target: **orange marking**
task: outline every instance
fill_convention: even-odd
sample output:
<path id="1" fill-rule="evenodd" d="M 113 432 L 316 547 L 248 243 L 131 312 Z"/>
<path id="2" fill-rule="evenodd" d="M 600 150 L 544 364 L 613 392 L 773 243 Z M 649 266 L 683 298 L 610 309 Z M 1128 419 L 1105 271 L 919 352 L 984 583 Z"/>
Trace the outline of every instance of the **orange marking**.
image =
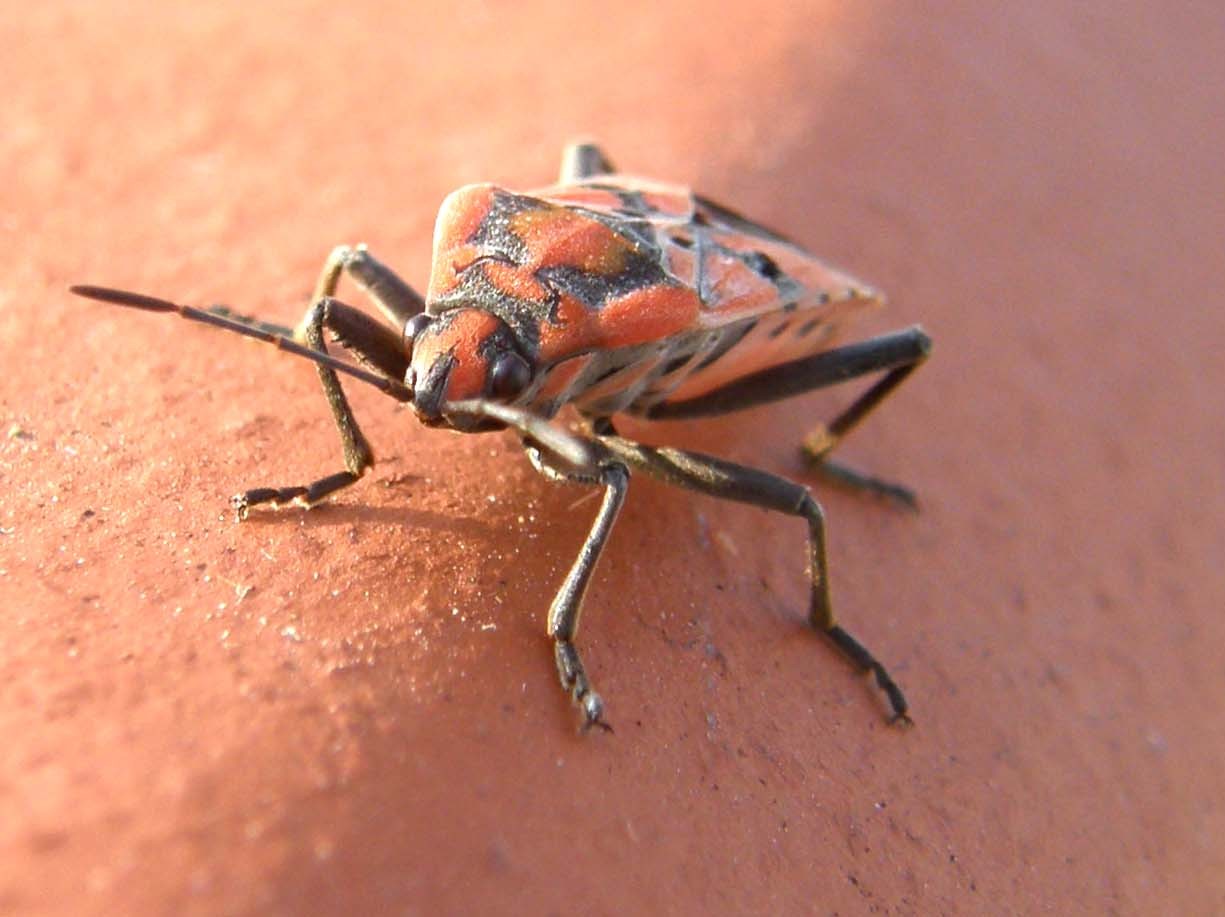
<path id="1" fill-rule="evenodd" d="M 566 389 L 577 375 L 586 367 L 591 360 L 591 356 L 578 356 L 562 362 L 550 371 L 539 393 L 540 398 L 554 398 Z"/>
<path id="2" fill-rule="evenodd" d="M 621 270 L 633 248 L 630 242 L 588 216 L 558 206 L 550 206 L 546 209 L 523 211 L 512 218 L 511 227 L 515 234 L 526 243 L 532 256 L 532 269 L 560 265 L 571 265 L 588 272 L 609 275 L 614 274 Z"/>
<path id="3" fill-rule="evenodd" d="M 682 189 L 669 189 L 661 187 L 657 190 L 645 191 L 640 195 L 644 202 L 650 207 L 664 215 L 675 217 L 691 217 L 693 210 L 693 199 L 691 194 Z"/>
<path id="4" fill-rule="evenodd" d="M 696 283 L 696 259 L 692 250 L 684 248 L 673 243 L 664 246 L 665 268 L 682 283 L 692 286 Z"/>
<path id="5" fill-rule="evenodd" d="M 448 325 L 437 332 L 423 334 L 414 345 L 412 364 L 419 377 L 424 376 L 437 359 L 448 352 L 453 354 L 455 363 L 450 375 L 445 396 L 446 401 L 478 397 L 483 393 L 489 369 L 488 361 L 478 351 L 483 341 L 502 327 L 501 320 L 487 312 L 477 309 L 459 309 L 454 312 Z"/>
<path id="6" fill-rule="evenodd" d="M 432 269 L 427 298 L 431 300 L 454 288 L 457 277 L 457 269 L 471 263 L 480 252 L 466 242 L 478 228 L 490 211 L 496 186 L 490 184 L 468 185 L 449 194 L 442 203 L 435 224 Z"/>
<path id="7" fill-rule="evenodd" d="M 679 287 L 654 287 L 632 292 L 618 299 L 609 301 L 602 309 L 592 312 L 569 297 L 563 297 L 557 311 L 558 323 L 546 322 L 541 326 L 540 361 L 546 366 L 571 355 L 589 350 L 629 346 L 662 339 L 694 327 L 701 306 L 694 291 Z"/>
<path id="8" fill-rule="evenodd" d="M 534 278 L 530 269 L 526 270 L 519 266 L 499 261 L 491 260 L 483 262 L 480 268 L 493 286 L 510 296 L 534 302 L 543 301 L 547 295 L 546 289 Z"/>
<path id="9" fill-rule="evenodd" d="M 707 294 L 708 299 L 715 307 L 717 312 L 724 316 L 741 311 L 750 312 L 764 311 L 778 300 L 778 291 L 774 284 L 761 276 L 739 261 L 711 253 L 704 260 Z M 724 323 L 721 319 L 718 324 Z"/>

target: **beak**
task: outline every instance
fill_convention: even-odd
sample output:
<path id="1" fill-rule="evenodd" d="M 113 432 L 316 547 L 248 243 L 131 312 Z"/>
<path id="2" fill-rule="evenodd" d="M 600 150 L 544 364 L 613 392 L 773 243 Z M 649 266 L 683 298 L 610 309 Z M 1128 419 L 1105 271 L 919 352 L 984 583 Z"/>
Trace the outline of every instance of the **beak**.
<path id="1" fill-rule="evenodd" d="M 442 419 L 442 406 L 450 375 L 456 363 L 453 353 L 447 353 L 436 360 L 431 366 L 424 379 L 418 379 L 415 386 L 413 407 L 420 420 L 427 425 L 437 425 Z"/>

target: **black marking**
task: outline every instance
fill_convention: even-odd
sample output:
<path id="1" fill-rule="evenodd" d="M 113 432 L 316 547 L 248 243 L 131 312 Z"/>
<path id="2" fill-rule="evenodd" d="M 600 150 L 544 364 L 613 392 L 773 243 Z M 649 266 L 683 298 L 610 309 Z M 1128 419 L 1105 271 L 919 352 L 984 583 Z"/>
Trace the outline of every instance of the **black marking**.
<path id="1" fill-rule="evenodd" d="M 792 321 L 787 320 L 782 322 L 775 327 L 767 334 L 770 339 L 775 339 L 782 335 L 790 326 Z"/>
<path id="2" fill-rule="evenodd" d="M 743 254 L 742 259 L 745 264 L 757 273 L 772 282 L 777 283 L 784 275 L 775 261 L 763 252 L 759 251 L 754 251 Z"/>
<path id="3" fill-rule="evenodd" d="M 629 363 L 618 363 L 608 367 L 586 383 L 586 388 L 593 388 L 599 384 L 623 371 L 631 364 Z"/>
<path id="4" fill-rule="evenodd" d="M 590 188 L 612 194 L 617 198 L 621 206 L 617 208 L 618 212 L 629 215 L 642 217 L 657 214 L 659 211 L 647 202 L 641 192 L 602 182 L 590 182 L 585 185 Z"/>
<path id="5" fill-rule="evenodd" d="M 694 244 L 692 238 L 680 233 L 675 232 L 670 235 L 671 242 L 682 249 L 691 249 Z"/>
<path id="6" fill-rule="evenodd" d="M 818 317 L 810 320 L 801 326 L 796 333 L 799 338 L 807 335 L 825 322 L 825 317 Z"/>
<path id="7" fill-rule="evenodd" d="M 571 295 L 592 310 L 598 310 L 608 302 L 640 289 L 656 286 L 677 286 L 678 282 L 666 272 L 657 259 L 637 251 L 629 253 L 622 269 L 613 275 L 587 271 L 572 265 L 553 265 L 537 270 L 534 276 L 556 293 Z"/>
<path id="8" fill-rule="evenodd" d="M 466 241 L 485 250 L 490 254 L 502 256 L 512 263 L 523 263 L 529 256 L 528 247 L 511 228 L 514 217 L 525 212 L 548 209 L 551 205 L 530 196 L 518 195 L 498 189 L 493 192 L 489 211 Z"/>
<path id="9" fill-rule="evenodd" d="M 519 351 L 532 363 L 539 351 L 539 324 L 549 318 L 551 304 L 512 296 L 495 285 L 486 275 L 482 265 L 462 273 L 456 286 L 430 304 L 430 312 L 438 320 L 457 310 L 465 308 L 479 308 L 501 319 L 515 335 Z"/>
<path id="10" fill-rule="evenodd" d="M 436 359 L 427 372 L 425 379 L 419 382 L 415 392 L 415 407 L 421 416 L 435 420 L 441 416 L 441 406 L 449 377 L 456 363 L 456 359 L 453 352 L 449 351 Z"/>
<path id="11" fill-rule="evenodd" d="M 772 283 L 778 291 L 780 300 L 793 302 L 803 290 L 803 284 L 786 274 L 771 257 L 758 250 L 743 251 L 732 248 L 713 240 L 708 246 L 721 257 L 738 260 L 755 273 Z"/>
<path id="12" fill-rule="evenodd" d="M 668 349 L 653 343 L 631 345 L 598 352 L 594 357 L 594 362 L 586 367 L 584 373 L 577 376 L 574 383 L 584 393 L 608 379 L 624 372 L 630 371 L 647 361 L 655 361 Z M 621 393 L 606 394 L 605 399 L 621 397 Z M 588 375 L 598 368 L 598 372 Z"/>
<path id="13" fill-rule="evenodd" d="M 757 222 L 751 220 L 732 210 L 696 194 L 694 199 L 701 209 L 695 213 L 693 221 L 700 225 L 711 225 L 710 217 L 728 228 L 752 237 L 760 238 L 798 248 L 800 247 L 792 240 L 784 235 Z"/>
<path id="14" fill-rule="evenodd" d="M 671 358 L 663 367 L 660 376 L 666 376 L 685 366 L 692 358 L 693 353 L 688 353 Z"/>
<path id="15" fill-rule="evenodd" d="M 622 202 L 622 209 L 631 214 L 645 216 L 657 213 L 656 209 L 647 203 L 641 192 L 629 190 L 621 190 L 618 195 Z"/>
<path id="16" fill-rule="evenodd" d="M 519 353 L 515 336 L 504 323 L 479 341 L 476 350 L 478 356 L 490 366 L 494 364 L 499 356 L 506 353 L 511 353 L 523 358 L 523 354 Z M 525 359 L 530 368 L 532 361 Z"/>
<path id="17" fill-rule="evenodd" d="M 738 344 L 751 331 L 757 326 L 757 320 L 753 320 L 736 327 L 729 328 L 725 334 L 712 351 L 701 360 L 693 370 L 696 372 L 710 366 Z"/>
<path id="18" fill-rule="evenodd" d="M 565 205 L 570 209 L 594 219 L 620 235 L 640 250 L 647 253 L 657 261 L 662 261 L 662 254 L 656 240 L 655 225 L 650 218 L 660 215 L 660 211 L 647 202 L 641 192 L 599 182 L 588 182 L 586 187 L 612 194 L 616 197 L 621 206 L 607 212 L 578 205 Z"/>
<path id="19" fill-rule="evenodd" d="M 519 263 L 504 254 L 499 253 L 480 255 L 466 265 L 455 268 L 457 275 L 461 275 L 474 267 L 487 263 L 499 263 L 514 267 Z"/>

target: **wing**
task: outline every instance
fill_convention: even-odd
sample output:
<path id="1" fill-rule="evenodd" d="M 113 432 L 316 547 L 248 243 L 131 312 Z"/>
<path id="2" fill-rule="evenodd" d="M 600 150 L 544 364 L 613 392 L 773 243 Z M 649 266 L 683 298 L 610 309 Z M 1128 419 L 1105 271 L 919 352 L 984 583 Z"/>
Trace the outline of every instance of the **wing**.
<path id="1" fill-rule="evenodd" d="M 651 244 L 669 276 L 697 293 L 701 306 L 690 327 L 661 341 L 645 356 L 637 353 L 635 361 L 614 357 L 587 362 L 612 365 L 589 367 L 582 375 L 595 373 L 600 383 L 594 390 L 570 393 L 576 402 L 599 412 L 612 408 L 637 412 L 660 402 L 692 398 L 754 372 L 829 348 L 847 321 L 882 303 L 882 296 L 850 275 L 827 265 L 784 236 L 683 188 L 621 175 L 605 175 L 583 182 L 538 191 L 533 194 L 561 206 L 585 210 Z"/>
<path id="2" fill-rule="evenodd" d="M 864 307 L 880 303 L 879 294 L 847 273 L 832 268 L 785 236 L 683 187 L 622 175 L 603 175 L 586 181 L 532 192 L 532 196 L 566 208 L 585 211 L 653 250 L 670 276 L 698 292 L 703 307 L 700 322 L 707 327 L 772 310 L 790 312 L 843 300 L 861 300 Z"/>

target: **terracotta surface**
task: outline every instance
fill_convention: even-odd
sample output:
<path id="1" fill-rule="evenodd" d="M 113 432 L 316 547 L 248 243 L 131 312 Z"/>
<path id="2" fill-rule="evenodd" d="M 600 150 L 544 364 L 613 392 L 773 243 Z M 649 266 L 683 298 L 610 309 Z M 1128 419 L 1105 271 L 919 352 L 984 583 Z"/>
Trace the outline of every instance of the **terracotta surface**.
<path id="1" fill-rule="evenodd" d="M 199 4 L 174 12 L 147 3 L 10 5 L 0 13 L 0 167 L 5 177 L 0 217 L 0 912 L 16 914 L 590 912 L 963 913 L 1005 911 L 1210 913 L 1225 908 L 1223 480 L 1222 260 L 1225 33 L 1217 4 L 1144 3 L 906 4 L 650 5 L 557 14 L 551 5 L 460 2 L 440 14 L 395 4 Z M 434 210 L 447 190 L 478 179 L 524 188 L 551 180 L 564 139 L 595 133 L 625 168 L 683 181 L 781 228 L 891 294 L 892 307 L 864 333 L 922 321 L 936 339 L 936 357 L 844 448 L 844 458 L 913 483 L 926 501 L 918 517 L 824 490 L 840 615 L 891 665 L 914 703 L 916 729 L 887 729 L 878 697 L 804 625 L 803 526 L 638 480 L 592 591 L 581 640 L 617 734 L 580 737 L 553 673 L 543 613 L 596 508 L 590 496 L 538 479 L 509 438 L 427 432 L 373 391 L 352 394 L 383 463 L 329 508 L 230 519 L 225 500 L 244 486 L 296 483 L 339 466 L 339 451 L 311 367 L 199 328 L 70 299 L 69 282 L 103 282 L 295 321 L 328 247 L 359 240 L 424 284 Z M 851 394 L 839 391 L 717 423 L 635 431 L 800 476 L 797 436 Z"/>

